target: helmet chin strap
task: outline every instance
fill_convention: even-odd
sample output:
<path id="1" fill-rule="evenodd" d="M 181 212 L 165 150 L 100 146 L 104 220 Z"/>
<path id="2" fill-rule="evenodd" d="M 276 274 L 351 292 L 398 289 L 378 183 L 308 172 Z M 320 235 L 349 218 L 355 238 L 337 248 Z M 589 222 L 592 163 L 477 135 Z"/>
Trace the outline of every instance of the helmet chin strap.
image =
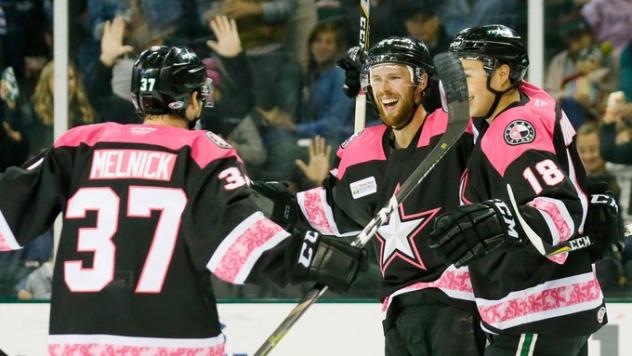
<path id="1" fill-rule="evenodd" d="M 493 114 L 497 107 L 502 96 L 510 91 L 515 88 L 515 85 L 511 85 L 510 87 L 503 91 L 496 90 L 491 87 L 491 75 L 487 76 L 486 86 L 487 90 L 493 93 L 495 97 L 493 102 L 488 111 L 485 115 L 474 118 L 479 119 L 487 119 Z"/>

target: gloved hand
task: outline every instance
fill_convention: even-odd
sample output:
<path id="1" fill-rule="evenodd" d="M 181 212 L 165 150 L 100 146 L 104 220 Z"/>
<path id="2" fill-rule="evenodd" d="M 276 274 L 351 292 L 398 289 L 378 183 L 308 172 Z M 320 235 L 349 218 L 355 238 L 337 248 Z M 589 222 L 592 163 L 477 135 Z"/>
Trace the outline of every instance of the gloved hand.
<path id="1" fill-rule="evenodd" d="M 251 188 L 257 193 L 271 200 L 273 204 L 272 212 L 269 214 L 269 218 L 287 231 L 291 232 L 295 226 L 299 216 L 299 208 L 294 194 L 289 189 L 289 185 L 285 182 L 279 182 L 273 181 L 269 182 L 259 181 L 253 181 L 251 184 Z"/>
<path id="2" fill-rule="evenodd" d="M 302 243 L 296 261 L 294 272 L 294 281 L 298 281 L 309 279 L 329 287 L 336 292 L 343 292 L 347 291 L 355 279 L 359 271 L 366 271 L 368 268 L 368 263 L 367 254 L 365 249 L 351 246 L 347 241 L 335 236 L 323 235 L 315 231 L 306 231 L 302 236 Z"/>
<path id="3" fill-rule="evenodd" d="M 443 214 L 436 218 L 434 228 L 429 237 L 429 244 L 448 267 L 452 263 L 457 267 L 463 266 L 493 250 L 506 246 L 523 246 L 523 240 L 519 237 L 512 211 L 503 201 L 495 199 L 483 202 L 460 206 L 455 212 Z"/>
<path id="4" fill-rule="evenodd" d="M 593 244 L 588 249 L 590 256 L 592 262 L 597 262 L 610 254 L 617 249 L 622 250 L 623 246 L 623 222 L 620 216 L 617 203 L 612 193 L 608 191 L 608 187 L 606 183 L 601 184 L 589 184 L 586 188 L 590 196 L 587 218 L 584 227 L 584 233 L 593 238 Z"/>
<path id="5" fill-rule="evenodd" d="M 357 45 L 349 49 L 345 55 L 337 61 L 337 65 L 345 71 L 345 83 L 343 87 L 345 94 L 349 97 L 354 97 L 358 95 L 361 87 L 361 76 L 362 68 L 366 60 L 367 54 L 365 50 Z"/>

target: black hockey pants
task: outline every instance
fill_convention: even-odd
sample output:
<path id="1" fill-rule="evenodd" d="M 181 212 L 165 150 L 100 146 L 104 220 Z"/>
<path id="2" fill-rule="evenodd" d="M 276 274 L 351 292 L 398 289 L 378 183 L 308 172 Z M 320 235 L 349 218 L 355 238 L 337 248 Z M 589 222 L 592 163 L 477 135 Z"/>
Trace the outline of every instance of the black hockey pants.
<path id="1" fill-rule="evenodd" d="M 475 356 L 482 355 L 485 340 L 482 332 L 479 327 L 479 319 L 470 312 L 443 304 L 406 305 L 396 297 L 391 308 L 396 308 L 385 323 L 385 356 Z"/>

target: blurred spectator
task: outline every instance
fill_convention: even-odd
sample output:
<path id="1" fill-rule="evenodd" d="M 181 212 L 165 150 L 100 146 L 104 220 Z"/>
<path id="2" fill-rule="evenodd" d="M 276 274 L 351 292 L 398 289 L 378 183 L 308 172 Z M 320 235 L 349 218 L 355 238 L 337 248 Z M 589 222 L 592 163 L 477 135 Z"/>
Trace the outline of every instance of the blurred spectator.
<path id="1" fill-rule="evenodd" d="M 30 273 L 24 280 L 20 282 L 16 288 L 17 290 L 17 298 L 21 300 L 29 300 L 34 299 L 45 300 L 49 300 L 51 296 L 52 285 L 53 265 L 51 260 L 45 262 L 39 267 Z"/>
<path id="2" fill-rule="evenodd" d="M 297 0 L 214 0 L 209 2 L 205 1 L 198 7 L 203 14 L 203 18 L 206 24 L 216 16 L 221 15 L 225 15 L 236 20 L 240 30 L 240 35 L 243 46 L 246 51 L 262 46 L 275 45 L 279 45 L 284 42 L 286 35 L 286 25 L 295 12 L 297 5 Z"/>
<path id="3" fill-rule="evenodd" d="M 336 66 L 335 61 L 341 55 L 343 50 L 342 38 L 335 23 L 328 22 L 317 25 L 312 31 L 308 40 L 309 62 L 309 69 L 307 75 L 306 109 L 297 124 L 287 116 L 278 115 L 269 118 L 268 122 L 273 126 L 294 131 L 299 138 L 310 138 L 316 135 L 323 137 L 330 143 L 336 146 L 353 133 L 353 121 L 354 101 L 347 97 L 342 90 L 345 78 L 344 71 Z"/>
<path id="4" fill-rule="evenodd" d="M 245 54 L 235 20 L 229 19 L 225 16 L 218 16 L 208 23 L 217 39 L 206 42 L 208 47 L 214 51 L 216 57 L 203 59 L 207 69 L 207 76 L 213 80 L 214 92 L 214 106 L 212 110 L 205 110 L 201 119 L 201 127 L 227 138 L 240 123 L 244 117 L 251 112 L 255 104 L 255 98 L 252 90 L 253 84 L 252 73 Z"/>
<path id="5" fill-rule="evenodd" d="M 0 172 L 4 172 L 9 166 L 20 165 L 28 158 L 29 148 L 28 142 L 23 128 L 24 122 L 24 116 L 29 114 L 25 110 L 12 68 L 8 67 L 1 70 L 0 89 Z"/>
<path id="6" fill-rule="evenodd" d="M 429 1 L 423 0 L 420 2 L 412 2 L 407 6 L 402 8 L 402 14 L 407 34 L 416 39 L 424 42 L 428 47 L 431 54 L 434 55 L 448 50 L 451 39 L 448 37 L 444 27 L 441 23 L 440 19 L 435 10 L 437 6 Z"/>
<path id="7" fill-rule="evenodd" d="M 599 134 L 599 127 L 597 123 L 591 122 L 582 125 L 577 131 L 576 143 L 578 152 L 580 156 L 587 174 L 586 186 L 602 183 L 608 184 L 609 190 L 614 193 L 617 200 L 619 200 L 620 189 L 615 177 L 607 171 L 605 162 L 601 157 L 600 153 Z M 596 263 L 596 267 L 598 279 L 602 288 L 608 295 L 620 292 L 625 286 L 627 282 L 624 271 L 620 251 L 613 251 L 613 253 L 608 255 L 604 258 Z"/>
<path id="8" fill-rule="evenodd" d="M 610 46 L 614 46 L 616 51 L 620 52 L 623 48 L 632 38 L 632 5 L 629 0 L 591 0 L 583 6 L 581 12 L 584 17 L 590 25 L 596 37 L 599 42 L 607 42 Z"/>
<path id="9" fill-rule="evenodd" d="M 606 166 L 606 162 L 601 158 L 600 149 L 599 126 L 596 122 L 590 122 L 582 125 L 577 131 L 576 146 L 584 167 L 587 174 L 587 185 L 599 182 L 604 182 L 608 184 L 610 191 L 614 193 L 617 200 L 619 199 L 620 189 L 614 176 L 607 171 Z"/>
<path id="10" fill-rule="evenodd" d="M 101 42 L 101 50 L 99 58 L 88 70 L 87 75 L 93 79 L 87 84 L 87 89 L 88 97 L 99 117 L 103 121 L 112 121 L 122 123 L 130 123 L 138 121 L 137 115 L 128 90 L 125 96 L 121 96 L 114 93 L 112 86 L 113 66 L 120 57 L 127 53 L 133 52 L 133 47 L 123 44 L 125 29 L 125 22 L 122 17 L 118 16 L 111 21 L 105 21 L 103 28 Z"/>
<path id="11" fill-rule="evenodd" d="M 259 177 L 254 173 L 255 179 L 280 180 L 296 175 L 295 168 L 285 163 L 295 159 L 297 153 L 296 138 L 290 131 L 269 125 L 269 120 L 284 118 L 295 121 L 300 111 L 302 75 L 301 68 L 284 46 L 288 22 L 296 8 L 296 0 L 256 0 L 250 1 L 234 0 L 212 1 L 207 16 L 223 14 L 236 19 L 242 44 L 246 54 L 253 76 L 253 91 L 255 95 L 255 107 L 250 116 L 260 131 L 263 142 L 268 151 L 268 158 L 263 171 L 266 175 Z"/>
<path id="12" fill-rule="evenodd" d="M 567 49 L 557 54 L 549 64 L 545 84 L 545 88 L 558 100 L 572 123 L 576 128 L 589 119 L 596 119 L 604 107 L 607 93 L 616 88 L 616 60 L 611 56 L 605 56 L 595 44 L 590 28 L 580 15 L 573 13 L 560 20 L 560 34 L 567 42 Z"/>
<path id="13" fill-rule="evenodd" d="M 631 203 L 632 191 L 632 103 L 625 103 L 622 92 L 617 92 L 610 95 L 600 131 L 600 151 L 603 158 L 608 162 L 607 169 L 614 174 L 621 189 L 620 204 L 622 216 L 626 224 L 632 223 L 632 207 Z"/>
<path id="14" fill-rule="evenodd" d="M 28 95 L 31 91 L 37 74 L 51 54 L 52 48 L 52 23 L 49 22 L 44 10 L 44 1 L 38 0 L 16 0 L 12 1 L 2 0 L 0 4 L 4 15 L 6 33 L 3 37 L 4 45 L 0 54 L 3 66 L 12 67 L 24 93 Z"/>
<path id="15" fill-rule="evenodd" d="M 235 20 L 229 19 L 225 16 L 217 16 L 209 24 L 216 37 L 216 41 L 208 41 L 207 44 L 218 56 L 213 58 L 207 58 L 203 60 L 207 68 L 207 76 L 213 80 L 214 92 L 214 106 L 212 110 L 205 110 L 200 121 L 201 127 L 221 135 L 227 139 L 236 149 L 244 161 L 249 172 L 257 174 L 267 158 L 267 152 L 265 148 L 259 131 L 249 113 L 254 107 L 254 95 L 251 90 L 253 81 L 251 71 L 241 44 L 240 38 Z"/>
<path id="16" fill-rule="evenodd" d="M 288 49 L 292 54 L 293 58 L 299 63 L 303 71 L 306 72 L 308 68 L 308 63 L 309 57 L 307 51 L 305 51 L 305 43 L 307 43 L 311 31 L 318 22 L 318 17 L 316 7 L 315 0 L 298 0 L 296 9 L 294 13 L 291 17 L 288 23 L 288 35 L 286 39 L 286 44 Z"/>
<path id="17" fill-rule="evenodd" d="M 619 82 L 619 89 L 624 92 L 625 97 L 628 101 L 632 102 L 632 42 L 631 40 L 623 50 L 620 57 Z"/>
<path id="18" fill-rule="evenodd" d="M 169 42 L 196 37 L 203 29 L 200 23 L 194 20 L 198 17 L 196 4 L 192 1 L 186 0 L 88 0 L 88 16 L 93 38 L 98 41 L 101 37 L 105 23 L 117 16 L 123 16 L 129 23 L 134 24 L 134 29 L 129 32 L 129 43 L 136 48 L 144 48 L 149 47 L 145 43 L 156 37 L 169 37 Z"/>
<path id="19" fill-rule="evenodd" d="M 53 71 L 53 61 L 49 61 L 45 66 L 40 75 L 33 95 L 31 101 L 33 114 L 28 125 L 28 131 L 31 154 L 36 154 L 51 145 L 53 141 L 53 126 L 54 122 L 53 113 L 54 82 Z M 68 116 L 69 120 L 68 125 L 71 128 L 79 125 L 93 123 L 96 121 L 94 110 L 88 101 L 87 95 L 80 78 L 78 76 L 74 66 L 70 65 L 68 69 L 68 105 L 69 111 Z"/>
<path id="20" fill-rule="evenodd" d="M 436 2 L 436 13 L 440 18 L 450 38 L 455 36 L 462 29 L 474 26 L 486 24 L 502 24 L 517 29 L 521 32 L 523 21 L 522 17 L 526 17 L 525 13 L 520 11 L 518 0 L 448 0 L 446 1 Z"/>

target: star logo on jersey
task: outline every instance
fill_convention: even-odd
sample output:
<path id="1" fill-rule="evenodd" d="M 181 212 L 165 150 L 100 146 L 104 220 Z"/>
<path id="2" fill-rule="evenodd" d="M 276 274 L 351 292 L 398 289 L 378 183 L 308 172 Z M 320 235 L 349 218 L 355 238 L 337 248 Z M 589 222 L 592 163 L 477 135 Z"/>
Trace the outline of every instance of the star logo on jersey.
<path id="1" fill-rule="evenodd" d="M 383 276 L 387 268 L 396 258 L 400 258 L 410 264 L 422 270 L 426 270 L 415 241 L 419 233 L 434 217 L 441 208 L 437 208 L 413 214 L 406 214 L 402 203 L 398 209 L 392 213 L 387 224 L 385 224 L 378 228 L 376 235 L 377 240 L 380 244 L 380 265 Z M 399 190 L 399 184 L 395 190 Z"/>
<path id="2" fill-rule="evenodd" d="M 513 121 L 509 123 L 505 129 L 504 136 L 505 141 L 510 145 L 517 145 L 527 143 L 534 141 L 536 135 L 534 127 L 527 121 L 518 119 Z"/>

